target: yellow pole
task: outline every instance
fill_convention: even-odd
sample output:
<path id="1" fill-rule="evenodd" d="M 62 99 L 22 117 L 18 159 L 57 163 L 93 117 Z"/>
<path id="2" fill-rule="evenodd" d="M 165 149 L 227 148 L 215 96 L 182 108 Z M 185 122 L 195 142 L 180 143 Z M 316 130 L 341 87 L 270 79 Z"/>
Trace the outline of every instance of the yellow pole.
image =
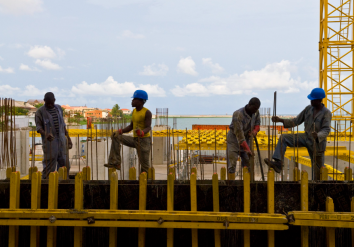
<path id="1" fill-rule="evenodd" d="M 320 172 L 320 180 L 328 180 L 328 169 L 325 167 L 321 167 Z"/>
<path id="2" fill-rule="evenodd" d="M 32 174 L 31 187 L 31 210 L 35 210 L 40 208 L 41 190 L 41 172 L 37 172 Z M 30 229 L 30 246 L 33 247 L 38 247 L 39 245 L 39 226 L 31 226 Z"/>
<path id="3" fill-rule="evenodd" d="M 17 209 L 19 208 L 20 198 L 20 173 L 18 172 L 14 172 L 11 174 L 10 181 L 10 194 L 9 209 Z M 11 247 L 17 247 L 18 245 L 19 231 L 19 227 L 17 226 L 9 226 L 9 239 L 8 246 Z"/>
<path id="4" fill-rule="evenodd" d="M 268 172 L 267 189 L 267 197 L 268 213 L 270 214 L 274 214 L 274 171 L 271 167 Z M 268 246 L 270 247 L 274 247 L 275 243 L 274 234 L 274 230 L 268 230 Z"/>
<path id="5" fill-rule="evenodd" d="M 219 189 L 218 178 L 218 174 L 216 173 L 214 173 L 212 177 L 212 181 L 213 197 L 213 211 L 215 212 L 219 212 Z M 220 230 L 221 229 L 215 229 L 214 232 L 215 247 L 221 247 Z"/>
<path id="6" fill-rule="evenodd" d="M 354 247 L 354 228 L 351 229 L 352 243 L 352 247 Z M 354 197 L 352 197 L 351 200 L 351 212 L 354 212 Z"/>
<path id="7" fill-rule="evenodd" d="M 308 211 L 308 174 L 307 172 L 303 170 L 301 174 L 301 211 Z M 309 231 L 308 226 L 301 226 L 301 246 L 304 247 L 308 247 L 308 239 Z"/>
<path id="8" fill-rule="evenodd" d="M 226 180 L 226 168 L 224 167 L 222 167 L 220 171 L 220 180 Z"/>
<path id="9" fill-rule="evenodd" d="M 174 209 L 174 177 L 172 173 L 171 172 L 168 176 L 167 185 L 167 211 L 173 211 Z M 173 247 L 174 237 L 174 232 L 173 228 L 167 228 L 167 247 Z"/>
<path id="10" fill-rule="evenodd" d="M 139 179 L 139 210 L 146 210 L 146 205 L 147 181 L 147 176 L 146 172 L 144 172 L 140 174 Z M 144 247 L 145 245 L 145 237 L 146 229 L 144 228 L 139 228 L 138 231 L 138 246 L 140 247 Z"/>
<path id="11" fill-rule="evenodd" d="M 196 181 L 196 171 L 195 167 L 193 167 L 190 179 L 190 193 L 191 207 L 191 211 L 197 211 L 197 200 Z M 198 247 L 198 229 L 192 229 L 192 247 Z"/>
<path id="12" fill-rule="evenodd" d="M 83 180 L 82 173 L 80 172 L 76 174 L 75 181 L 75 204 L 74 206 L 77 211 L 79 211 L 83 209 Z M 74 247 L 81 247 L 82 245 L 82 227 L 74 227 Z M 88 172 L 87 176 L 89 177 L 90 174 Z"/>
<path id="13" fill-rule="evenodd" d="M 117 210 L 118 208 L 118 175 L 114 168 L 113 169 L 109 177 L 110 181 L 110 209 L 113 210 Z M 115 227 L 110 227 L 109 230 L 109 247 L 116 247 L 117 245 L 117 228 Z M 108 169 L 111 170 L 112 168 Z"/>
<path id="14" fill-rule="evenodd" d="M 148 179 L 155 180 L 155 168 L 154 167 L 150 167 L 148 170 Z"/>
<path id="15" fill-rule="evenodd" d="M 246 213 L 250 213 L 250 174 L 247 167 L 244 167 L 243 170 L 244 191 L 244 212 Z M 244 230 L 244 247 L 250 247 L 250 230 Z"/>
<path id="16" fill-rule="evenodd" d="M 29 180 L 33 179 L 32 178 L 32 173 L 39 171 L 38 170 L 38 169 L 35 165 L 34 167 L 30 167 L 29 170 Z"/>
<path id="17" fill-rule="evenodd" d="M 82 179 L 86 181 L 92 180 L 91 179 L 91 175 L 90 177 L 91 173 L 91 168 L 88 166 L 87 166 L 83 168 L 82 173 Z"/>
<path id="18" fill-rule="evenodd" d="M 326 227 L 327 235 L 327 247 L 335 247 L 335 228 L 333 227 L 328 227 L 327 229 Z M 328 197 L 326 199 L 326 212 L 334 212 L 334 206 L 332 198 Z"/>
<path id="19" fill-rule="evenodd" d="M 129 180 L 136 180 L 136 168 L 135 167 L 131 167 L 129 170 Z"/>
<path id="20" fill-rule="evenodd" d="M 59 180 L 63 180 L 67 179 L 65 178 L 66 176 L 66 172 L 64 168 L 67 168 L 65 167 L 60 167 L 58 171 L 59 173 Z"/>
<path id="21" fill-rule="evenodd" d="M 48 209 L 57 209 L 58 205 L 58 183 L 59 177 L 58 172 L 51 172 L 49 175 L 49 179 L 48 198 Z M 56 247 L 56 236 L 57 230 L 56 232 L 57 227 L 55 226 L 48 226 L 47 229 L 47 247 Z"/>

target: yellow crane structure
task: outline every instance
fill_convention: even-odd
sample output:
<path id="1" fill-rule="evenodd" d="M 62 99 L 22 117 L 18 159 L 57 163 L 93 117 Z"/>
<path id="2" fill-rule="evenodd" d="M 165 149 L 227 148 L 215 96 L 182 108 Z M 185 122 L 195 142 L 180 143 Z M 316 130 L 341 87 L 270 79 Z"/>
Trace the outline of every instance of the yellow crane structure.
<path id="1" fill-rule="evenodd" d="M 343 134 L 350 128 L 354 121 L 354 70 L 353 66 L 354 62 L 354 35 L 353 28 L 354 18 L 353 14 L 354 12 L 352 0 L 320 0 L 320 30 L 319 53 L 320 57 L 319 62 L 319 86 L 325 90 L 326 96 L 324 103 L 327 108 L 331 110 L 333 116 L 332 120 L 338 121 L 338 131 Z M 349 120 L 350 124 L 346 125 Z"/>

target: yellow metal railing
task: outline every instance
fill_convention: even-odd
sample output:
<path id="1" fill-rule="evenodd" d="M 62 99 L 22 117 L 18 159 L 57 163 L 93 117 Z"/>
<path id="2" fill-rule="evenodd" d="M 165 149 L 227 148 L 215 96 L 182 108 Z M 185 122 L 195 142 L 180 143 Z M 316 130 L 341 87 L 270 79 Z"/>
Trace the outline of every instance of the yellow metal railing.
<path id="1" fill-rule="evenodd" d="M 117 227 L 138 228 L 138 246 L 145 246 L 145 228 L 167 228 L 167 246 L 173 246 L 173 237 L 175 228 L 191 229 L 192 235 L 192 246 L 197 246 L 198 240 L 197 229 L 213 229 L 215 237 L 215 246 L 221 246 L 220 239 L 220 229 L 231 229 L 244 230 L 244 246 L 250 246 L 250 230 L 265 230 L 274 235 L 274 230 L 288 230 L 286 215 L 274 214 L 274 179 L 268 182 L 268 204 L 270 208 L 268 213 L 250 213 L 251 198 L 250 183 L 250 174 L 247 169 L 243 169 L 244 175 L 244 212 L 233 213 L 229 212 L 219 212 L 219 186 L 218 175 L 214 173 L 212 182 L 213 192 L 213 212 L 197 211 L 196 174 L 192 172 L 190 185 L 191 211 L 174 211 L 174 173 L 169 173 L 167 183 L 167 210 L 152 211 L 146 210 L 147 192 L 147 173 L 142 173 L 139 177 L 139 210 L 118 210 L 118 176 L 116 170 L 110 169 L 110 210 L 91 210 L 83 208 L 83 183 L 89 173 L 89 168 L 85 167 L 83 172 L 78 173 L 75 178 L 75 188 L 74 209 L 57 209 L 58 199 L 59 172 L 52 172 L 49 176 L 48 203 L 48 210 L 40 207 L 41 189 L 41 172 L 32 172 L 31 209 L 20 209 L 20 172 L 14 172 L 10 173 L 10 209 L 0 209 L 0 225 L 9 225 L 9 246 L 15 247 L 19 237 L 18 226 L 31 226 L 30 242 L 35 246 L 39 243 L 39 226 L 47 226 L 47 246 L 55 246 L 56 238 L 56 226 L 74 226 L 74 247 L 82 246 L 83 227 L 109 227 L 109 246 L 117 246 Z M 274 178 L 274 172 L 270 170 L 268 176 Z M 268 245 L 274 247 L 274 240 Z"/>

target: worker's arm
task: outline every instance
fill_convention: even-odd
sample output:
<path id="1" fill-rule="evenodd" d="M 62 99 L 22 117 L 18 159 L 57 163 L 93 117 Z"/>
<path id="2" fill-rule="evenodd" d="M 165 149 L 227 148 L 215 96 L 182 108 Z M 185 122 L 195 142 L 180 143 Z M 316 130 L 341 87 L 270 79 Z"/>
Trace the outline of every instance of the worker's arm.
<path id="1" fill-rule="evenodd" d="M 145 116 L 145 129 L 143 129 L 144 134 L 145 133 L 147 133 L 151 130 L 152 114 L 149 110 L 148 110 L 147 109 Z"/>
<path id="2" fill-rule="evenodd" d="M 244 135 L 242 120 L 243 118 L 242 113 L 238 111 L 235 111 L 233 115 L 233 119 L 234 133 L 240 145 L 243 141 L 246 141 L 246 139 Z"/>
<path id="3" fill-rule="evenodd" d="M 72 149 L 73 146 L 72 141 L 67 130 L 66 131 L 66 127 L 64 127 L 65 133 L 65 135 L 68 139 L 68 149 Z"/>
<path id="4" fill-rule="evenodd" d="M 131 121 L 130 125 L 129 125 L 123 129 L 122 128 L 122 133 L 126 133 L 132 131 L 133 129 L 133 122 Z"/>
<path id="5" fill-rule="evenodd" d="M 312 106 L 307 106 L 297 117 L 290 119 L 283 119 L 276 116 L 273 116 L 272 118 L 272 122 L 279 122 L 283 123 L 284 127 L 286 128 L 290 128 L 295 127 L 303 123 L 305 119 L 305 115 L 309 107 L 311 107 Z"/>
<path id="6" fill-rule="evenodd" d="M 54 140 L 54 136 L 50 133 L 45 133 L 45 128 L 41 111 L 37 110 L 35 114 L 36 131 L 42 135 L 43 136 L 49 141 L 50 141 Z"/>
<path id="7" fill-rule="evenodd" d="M 316 141 L 319 142 L 325 141 L 330 132 L 330 130 L 332 114 L 330 111 L 327 111 L 324 116 L 324 118 L 321 127 L 320 131 L 317 132 L 317 136 Z"/>

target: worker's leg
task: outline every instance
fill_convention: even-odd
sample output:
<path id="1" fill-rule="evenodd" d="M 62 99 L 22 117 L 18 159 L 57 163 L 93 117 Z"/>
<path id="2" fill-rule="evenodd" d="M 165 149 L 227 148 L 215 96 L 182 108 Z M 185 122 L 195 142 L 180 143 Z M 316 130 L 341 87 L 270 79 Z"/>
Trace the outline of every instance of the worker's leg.
<path id="1" fill-rule="evenodd" d="M 239 155 L 238 145 L 239 144 L 235 143 L 228 142 L 227 146 L 228 158 L 229 160 L 228 165 L 229 163 L 228 169 L 228 173 L 235 173 L 236 171 L 236 166 Z"/>
<path id="2" fill-rule="evenodd" d="M 54 172 L 56 170 L 58 157 L 59 153 L 59 140 L 60 139 L 56 138 L 53 141 L 49 142 L 50 141 L 46 141 L 43 145 L 43 151 L 44 155 L 43 160 L 43 164 L 42 179 L 46 179 L 50 177 L 49 176 L 50 172 Z"/>
<path id="3" fill-rule="evenodd" d="M 294 135 L 290 134 L 285 134 L 281 135 L 279 139 L 273 155 L 272 157 L 274 161 L 269 160 L 268 158 L 264 159 L 265 163 L 271 168 L 272 168 L 278 173 L 282 170 L 281 163 L 281 161 L 284 157 L 285 152 L 287 147 L 305 147 L 307 146 L 306 141 L 307 139 L 306 134 L 302 133 Z"/>
<path id="4" fill-rule="evenodd" d="M 239 154 L 241 158 L 241 163 L 242 167 L 247 167 L 250 172 L 250 169 L 249 156 L 246 152 L 242 151 L 240 152 L 239 153 Z"/>
<path id="5" fill-rule="evenodd" d="M 273 155 L 273 159 L 281 161 L 284 156 L 287 147 L 305 147 L 306 145 L 306 134 L 301 134 L 296 134 L 295 135 L 289 134 L 285 134 L 281 135 L 279 139 Z M 282 137 L 282 141 L 281 139 Z M 282 142 L 282 146 L 281 144 Z"/>
<path id="6" fill-rule="evenodd" d="M 135 142 L 133 137 L 124 135 L 119 135 L 115 133 L 111 136 L 112 142 L 107 166 L 115 166 L 119 168 L 120 169 L 121 160 L 120 151 L 121 147 L 120 145 L 122 144 L 131 147 L 135 147 Z"/>
<path id="7" fill-rule="evenodd" d="M 320 180 L 320 170 L 323 165 L 324 167 L 324 152 L 317 152 L 316 155 L 316 161 L 315 165 L 314 162 L 313 155 L 314 157 L 313 149 L 313 145 L 311 146 L 307 146 L 308 152 L 311 160 L 312 168 L 313 166 L 312 172 L 313 170 L 313 180 Z"/>
<path id="8" fill-rule="evenodd" d="M 68 156 L 66 154 L 66 150 L 63 150 L 63 148 L 59 148 L 57 160 L 57 168 L 55 169 L 59 170 L 60 167 L 65 167 L 67 162 L 67 158 Z M 69 175 L 69 171 L 68 166 L 70 169 L 70 165 L 68 163 L 67 171 L 67 175 Z"/>
<path id="9" fill-rule="evenodd" d="M 145 172 L 147 173 L 150 166 L 150 162 L 149 162 L 151 147 L 150 141 L 150 137 L 146 137 L 148 138 L 140 138 L 140 147 L 139 144 L 139 140 L 138 138 L 134 138 L 135 140 L 135 146 L 137 150 L 138 156 L 140 160 L 141 168 L 141 172 Z"/>

